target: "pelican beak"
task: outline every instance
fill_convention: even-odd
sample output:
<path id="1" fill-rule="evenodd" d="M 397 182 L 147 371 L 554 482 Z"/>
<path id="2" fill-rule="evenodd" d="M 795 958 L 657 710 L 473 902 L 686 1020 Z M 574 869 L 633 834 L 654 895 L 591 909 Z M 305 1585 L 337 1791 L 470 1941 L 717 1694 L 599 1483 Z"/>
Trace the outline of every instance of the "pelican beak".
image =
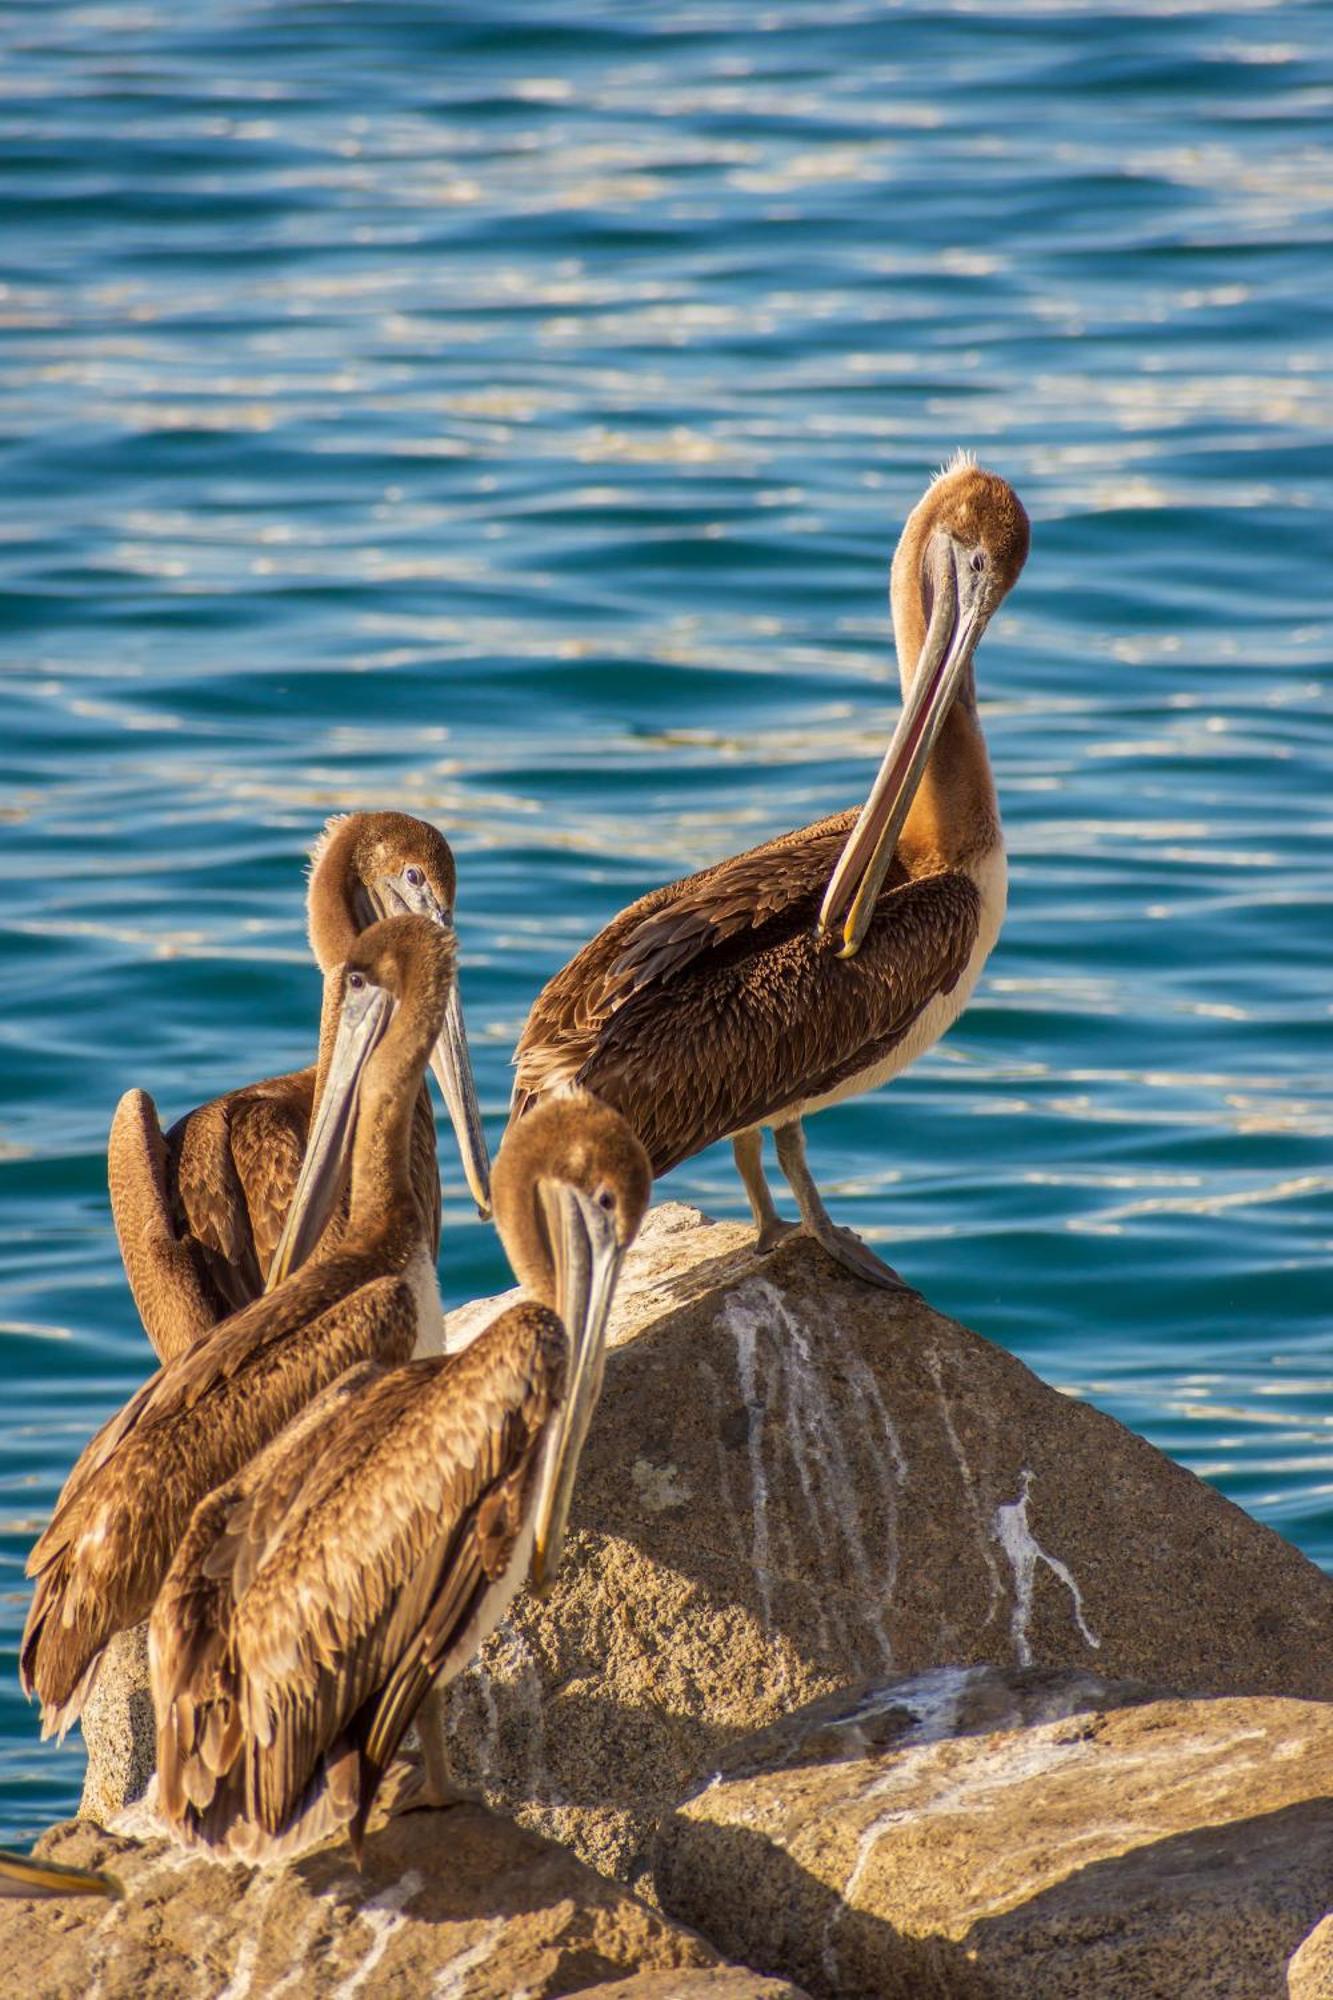
<path id="1" fill-rule="evenodd" d="M 489 1161 L 472 1071 L 459 991 L 456 980 L 450 991 L 443 1028 L 430 1057 L 430 1065 L 444 1097 L 468 1185 L 482 1220 L 491 1214 Z"/>
<path id="2" fill-rule="evenodd" d="M 4 1851 L 0 1856 L 0 1898 L 33 1898 L 46 1899 L 64 1896 L 99 1896 L 111 1899 L 123 1899 L 123 1889 L 117 1878 L 108 1874 L 80 1869 Z"/>
<path id="3" fill-rule="evenodd" d="M 393 1011 L 393 999 L 383 988 L 367 983 L 356 989 L 348 987 L 344 993 L 334 1047 L 323 1092 L 314 1118 L 292 1203 L 266 1280 L 265 1291 L 273 1291 L 307 1259 L 320 1238 L 345 1185 L 351 1157 L 360 1089 L 366 1063 L 383 1034 Z"/>
<path id="4" fill-rule="evenodd" d="M 444 1027 L 429 1062 L 446 1103 L 467 1182 L 482 1221 L 491 1215 L 489 1159 L 476 1094 L 459 992 L 456 983 L 450 995 Z M 405 912 L 427 915 L 452 934 L 454 927 L 452 911 L 440 903 L 429 887 L 409 885 L 405 874 L 383 877 L 372 885 L 371 894 L 379 916 L 386 917 Z"/>
<path id="5" fill-rule="evenodd" d="M 580 1457 L 601 1391 L 604 1372 L 606 1327 L 625 1248 L 616 1239 L 615 1218 L 582 1192 L 566 1183 L 542 1182 L 538 1188 L 555 1263 L 556 1307 L 570 1343 L 568 1379 L 563 1400 L 553 1419 L 558 1428 L 556 1440 L 545 1461 L 542 1486 L 538 1498 L 530 1583 L 539 1596 L 549 1591 L 559 1565 Z"/>
<path id="6" fill-rule="evenodd" d="M 829 882 L 818 921 L 820 937 L 841 924 L 843 942 L 838 957 L 850 958 L 859 950 L 874 913 L 877 897 L 939 731 L 968 671 L 989 613 L 968 566 L 967 553 L 943 533 L 936 535 L 928 556 L 931 605 L 930 621 L 903 712 L 870 793 Z"/>

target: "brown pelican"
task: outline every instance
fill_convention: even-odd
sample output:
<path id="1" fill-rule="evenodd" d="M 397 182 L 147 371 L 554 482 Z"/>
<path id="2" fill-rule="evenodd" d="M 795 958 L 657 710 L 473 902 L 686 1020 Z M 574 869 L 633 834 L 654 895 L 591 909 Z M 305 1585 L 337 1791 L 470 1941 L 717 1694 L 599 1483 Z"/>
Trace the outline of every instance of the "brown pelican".
<path id="1" fill-rule="evenodd" d="M 803 1115 L 877 1086 L 935 1042 L 962 1010 L 997 936 L 1004 910 L 1007 875 L 995 792 L 976 706 L 972 659 L 986 624 L 1020 574 L 1030 542 L 1027 514 L 1007 482 L 960 456 L 938 475 L 905 524 L 892 567 L 891 598 L 904 710 L 865 806 L 806 826 L 645 896 L 618 916 L 548 983 L 534 1004 L 518 1044 L 512 1121 L 541 1095 L 578 1082 L 621 1111 L 646 1147 L 657 1176 L 721 1137 L 730 1137 L 765 1252 L 785 1234 L 762 1171 L 761 1128 L 773 1128 L 779 1165 L 796 1197 L 804 1229 L 852 1272 L 893 1288 L 902 1282 L 854 1235 L 831 1222 L 805 1160 Z"/>
<path id="2" fill-rule="evenodd" d="M 0 1849 L 0 1899 L 49 1899 L 89 1896 L 120 1899 L 124 1890 L 116 1877 L 102 1872 L 80 1869 Z"/>
<path id="3" fill-rule="evenodd" d="M 349 1371 L 243 1471 L 200 1503 L 154 1607 L 150 1627 L 152 1683 L 158 1724 L 159 1808 L 182 1840 L 270 1862 L 345 1826 L 356 1854 L 381 1781 L 417 1712 L 427 1772 L 426 1800 L 444 1803 L 452 1792 L 435 1692 L 465 1668 L 503 1617 L 529 1570 L 541 1589 L 558 1564 L 578 1459 L 601 1385 L 604 1329 L 619 1266 L 649 1199 L 648 1158 L 619 1116 L 579 1091 L 540 1108 L 506 1139 L 493 1175 L 497 1227 L 530 1299 L 509 1307 L 458 1355 Z"/>
<path id="4" fill-rule="evenodd" d="M 139 1088 L 125 1093 L 116 1110 L 109 1138 L 108 1171 L 113 1215 L 130 1288 L 159 1360 L 170 1360 L 200 1334 L 259 1295 L 290 1206 L 320 1080 L 316 1067 L 240 1087 L 184 1115 L 163 1135 L 152 1098 Z M 308 930 L 313 953 L 323 972 L 343 963 L 359 933 L 377 918 L 417 911 L 452 929 L 457 872 L 448 842 L 428 823 L 397 812 L 379 812 L 331 818 L 313 852 L 308 894 Z M 469 1186 L 482 1214 L 489 1213 L 489 1169 L 456 987 L 443 1033 L 431 1060 L 451 1117 Z M 423 1087 L 413 1127 L 413 1184 L 434 1248 L 439 1248 L 440 1198 L 434 1119 Z"/>
<path id="5" fill-rule="evenodd" d="M 20 1649 L 24 1691 L 41 1696 L 44 1735 L 64 1731 L 80 1712 L 108 1638 L 146 1617 L 197 1502 L 248 1462 L 319 1392 L 355 1363 L 372 1358 L 391 1365 L 442 1347 L 443 1327 L 434 1268 L 411 1181 L 411 1134 L 424 1068 L 449 1012 L 457 950 L 451 932 L 417 914 L 378 921 L 354 940 L 347 961 L 326 978 L 326 1009 L 337 1018 L 328 1076 L 276 1264 L 283 1271 L 319 1236 L 351 1162 L 347 1229 L 272 1291 L 215 1328 L 152 1377 L 85 1448 L 27 1565 L 37 1582 Z"/>

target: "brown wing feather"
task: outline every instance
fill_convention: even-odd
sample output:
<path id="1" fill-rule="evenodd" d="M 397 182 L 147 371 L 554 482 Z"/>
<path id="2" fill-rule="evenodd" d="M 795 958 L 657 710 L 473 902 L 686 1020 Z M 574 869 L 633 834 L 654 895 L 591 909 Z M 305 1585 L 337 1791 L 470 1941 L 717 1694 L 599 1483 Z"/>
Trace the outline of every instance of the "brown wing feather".
<path id="1" fill-rule="evenodd" d="M 687 984 L 640 993 L 613 1014 L 577 1080 L 626 1117 L 649 1154 L 657 1176 L 713 1141 L 821 1095 L 889 1054 L 932 998 L 953 988 L 969 960 L 980 922 L 980 895 L 969 877 L 951 873 L 908 883 L 883 898 L 861 951 L 846 961 L 807 927 L 742 958 L 699 959 Z M 696 1061 L 663 1063 L 663 1044 L 694 1051 Z"/>
<path id="2" fill-rule="evenodd" d="M 820 897 L 857 814 L 843 812 L 765 843 L 710 868 L 654 890 L 623 910 L 542 989 L 530 1012 L 516 1048 L 512 1116 L 543 1092 L 573 1080 L 595 1051 L 607 1020 L 627 998 L 659 981 L 677 978 L 696 957 L 723 942 L 800 921 L 816 885 Z"/>
<path id="3" fill-rule="evenodd" d="M 199 1509 L 154 1609 L 150 1640 L 167 1809 L 183 1838 L 268 1858 L 366 1814 L 383 1771 L 431 1682 L 463 1641 L 485 1591 L 509 1561 L 547 1417 L 563 1389 L 566 1343 L 558 1321 L 543 1309 L 525 1304 L 506 1313 L 460 1356 L 414 1362 L 359 1387 L 321 1421 L 284 1437 Z"/>
<path id="4" fill-rule="evenodd" d="M 838 958 L 835 939 L 818 939 L 814 927 L 829 875 L 853 816 L 842 815 L 659 892 L 653 909 L 626 912 L 552 981 L 536 1004 L 519 1046 L 514 1116 L 541 1090 L 576 1081 L 626 1116 L 660 1175 L 710 1143 L 824 1093 L 887 1056 L 933 998 L 952 989 L 968 964 L 980 924 L 980 894 L 969 876 L 956 871 L 910 880 L 899 867 L 891 871 L 860 952 L 850 960 Z M 587 981 L 577 999 L 572 989 L 576 976 Z"/>
<path id="5" fill-rule="evenodd" d="M 125 1093 L 112 1124 L 108 1156 L 112 1208 L 123 1261 L 140 1316 L 160 1360 L 171 1360 L 202 1333 L 259 1298 L 295 1192 L 312 1114 L 316 1073 L 313 1067 L 239 1088 L 186 1114 L 163 1136 L 151 1098 L 140 1090 Z M 411 1145 L 411 1176 L 418 1207 L 433 1251 L 439 1251 L 440 1193 L 435 1127 L 429 1096 L 424 1084 L 415 1107 Z M 348 1213 L 345 1196 L 330 1225 L 330 1244 L 340 1241 Z"/>
<path id="6" fill-rule="evenodd" d="M 25 1689 L 41 1695 L 45 1729 L 69 1727 L 89 1689 L 88 1673 L 110 1636 L 145 1617 L 197 1502 L 254 1456 L 310 1399 L 350 1366 L 367 1358 L 395 1365 L 410 1356 L 417 1326 L 411 1286 L 390 1276 L 363 1283 L 364 1267 L 336 1256 L 295 1278 L 210 1334 L 157 1374 L 88 1445 L 65 1485 L 53 1518 L 28 1560 L 36 1586 L 22 1642 L 21 1676 Z"/>
<path id="7" fill-rule="evenodd" d="M 134 1088 L 124 1094 L 117 1107 L 108 1139 L 108 1183 L 114 1224 L 125 1269 L 145 1330 L 160 1360 L 166 1361 L 181 1352 L 221 1317 L 225 1307 L 189 1241 L 180 1239 L 175 1226 L 167 1147 L 151 1096 Z"/>

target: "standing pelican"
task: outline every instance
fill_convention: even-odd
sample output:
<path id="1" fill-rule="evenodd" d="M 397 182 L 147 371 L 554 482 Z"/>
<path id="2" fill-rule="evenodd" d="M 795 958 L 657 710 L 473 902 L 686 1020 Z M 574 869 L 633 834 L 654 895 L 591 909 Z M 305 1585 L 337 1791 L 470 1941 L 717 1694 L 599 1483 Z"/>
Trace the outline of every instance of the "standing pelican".
<path id="1" fill-rule="evenodd" d="M 160 1360 L 172 1359 L 208 1328 L 259 1296 L 290 1206 L 322 1077 L 315 1067 L 240 1087 L 184 1115 L 163 1135 L 152 1098 L 140 1088 L 127 1091 L 117 1107 L 109 1137 L 108 1172 L 113 1215 L 126 1273 L 144 1326 Z M 452 931 L 456 876 L 452 851 L 434 827 L 403 813 L 377 812 L 331 818 L 313 852 L 307 900 L 309 941 L 322 973 L 345 961 L 358 934 L 377 918 L 416 911 Z M 452 1121 L 469 1186 L 483 1216 L 489 1209 L 489 1168 L 456 986 L 444 1029 L 431 1061 Z M 440 1233 L 440 1193 L 434 1121 L 423 1086 L 413 1126 L 413 1186 L 435 1253 Z"/>
<path id="2" fill-rule="evenodd" d="M 546 985 L 520 1037 L 511 1121 L 542 1095 L 578 1082 L 621 1111 L 645 1146 L 658 1177 L 715 1140 L 730 1136 L 764 1252 L 785 1234 L 763 1174 L 760 1130 L 770 1126 L 805 1229 L 845 1268 L 894 1289 L 902 1281 L 852 1233 L 831 1222 L 805 1160 L 803 1115 L 874 1087 L 902 1069 L 939 1038 L 963 1009 L 1001 926 L 1006 894 L 1005 859 L 994 787 L 976 707 L 973 659 L 981 634 L 1023 567 L 1030 541 L 1027 514 L 1007 482 L 960 456 L 935 479 L 905 525 L 892 567 L 891 602 L 905 706 L 866 805 L 787 834 L 641 898 L 618 916 Z"/>
<path id="3" fill-rule="evenodd" d="M 81 1710 L 107 1640 L 146 1617 L 197 1502 L 240 1469 L 316 1395 L 353 1364 L 370 1358 L 391 1365 L 442 1347 L 443 1329 L 434 1267 L 411 1180 L 411 1135 L 424 1068 L 447 1017 L 455 975 L 456 948 L 451 932 L 415 914 L 378 921 L 354 941 L 348 960 L 326 979 L 326 1010 L 337 1020 L 328 1076 L 275 1266 L 285 1280 L 160 1369 L 85 1448 L 27 1565 L 37 1582 L 22 1641 L 19 1672 L 25 1690 L 41 1696 L 44 1735 L 65 1731 Z M 351 1163 L 348 1225 L 337 1242 L 318 1241 L 323 1227 Z M 284 1275 L 313 1242 L 318 1250 L 292 1277 Z"/>
<path id="4" fill-rule="evenodd" d="M 529 1570 L 541 1589 L 557 1568 L 578 1460 L 601 1385 L 605 1326 L 620 1263 L 648 1202 L 651 1180 L 646 1154 L 618 1115 L 579 1091 L 540 1108 L 505 1142 L 494 1173 L 495 1217 L 513 1267 L 532 1297 L 508 1308 L 462 1353 L 385 1370 L 369 1364 L 348 1372 L 234 1479 L 200 1503 L 152 1612 L 149 1645 L 158 1734 L 159 1808 L 183 1841 L 270 1862 L 345 1826 L 357 1855 L 374 1798 L 408 1726 L 420 1710 L 429 1799 L 444 1803 L 451 1789 L 435 1692 L 465 1668 L 505 1614 Z"/>

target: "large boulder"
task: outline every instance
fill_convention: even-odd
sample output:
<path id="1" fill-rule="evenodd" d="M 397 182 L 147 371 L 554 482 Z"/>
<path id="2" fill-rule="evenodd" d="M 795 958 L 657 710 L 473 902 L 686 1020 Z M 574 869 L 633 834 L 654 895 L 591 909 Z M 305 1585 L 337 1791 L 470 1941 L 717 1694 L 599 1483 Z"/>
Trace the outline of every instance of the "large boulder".
<path id="1" fill-rule="evenodd" d="M 1075 1672 L 970 1668 L 888 1680 L 823 1700 L 728 1753 L 720 1774 L 665 1822 L 654 1846 L 654 1883 L 663 1908 L 702 1929 L 722 1950 L 798 1980 L 829 2000 L 1284 2000 L 1295 1949 L 1308 1963 L 1303 1993 L 1319 1994 L 1318 1941 L 1303 1942 L 1333 1893 L 1333 1706 L 1273 1697 L 1165 1698 Z"/>
<path id="2" fill-rule="evenodd" d="M 913 1297 L 892 1298 L 837 1270 L 816 1246 L 799 1238 L 760 1263 L 747 1230 L 671 1205 L 651 1215 L 621 1288 L 603 1396 L 583 1464 L 567 1561 L 548 1601 L 523 1600 L 449 1700 L 460 1769 L 492 1802 L 569 1843 L 601 1869 L 628 1875 L 659 1816 L 715 1767 L 735 1739 L 828 1691 L 864 1677 L 954 1663 L 1069 1665 L 1182 1690 L 1333 1697 L 1333 1584 L 1291 1546 L 1109 1417 L 1048 1387 L 1017 1360 Z"/>
<path id="3" fill-rule="evenodd" d="M 635 1982 L 661 1975 L 707 2000 L 714 1980 L 719 2000 L 788 2000 L 788 1984 L 725 1969 L 701 1939 L 580 1864 L 572 1855 L 474 1806 L 405 1815 L 370 1834 L 360 1874 L 341 1841 L 316 1850 L 293 1865 L 267 1871 L 214 1862 L 166 1846 L 105 1834 L 83 1821 L 56 1827 L 36 1851 L 62 1863 L 106 1869 L 120 1878 L 123 1901 L 0 1901 L 0 1996 L 8 2000 L 218 2000 L 316 2000 L 316 1996 L 452 1996 L 452 2000 L 533 2000 L 610 1989 L 650 2000 L 665 1989 Z"/>
<path id="4" fill-rule="evenodd" d="M 567 1561 L 546 1602 L 526 1598 L 447 1698 L 459 1775 L 497 1807 L 570 1844 L 603 1871 L 630 1876 L 659 1818 L 717 1765 L 732 1742 L 824 1693 L 862 1678 L 949 1662 L 1073 1666 L 1197 1693 L 1250 1692 L 1333 1698 L 1333 1584 L 1292 1547 L 1109 1417 L 1046 1386 L 1016 1359 L 912 1297 L 892 1297 L 846 1275 L 803 1238 L 758 1261 L 749 1231 L 670 1204 L 650 1215 L 620 1287 L 603 1398 L 584 1458 Z M 449 1316 L 453 1341 L 485 1322 L 493 1302 Z M 106 1681 L 104 1698 L 124 1710 L 134 1685 L 132 1672 Z M 104 1817 L 115 1799 L 94 1768 L 87 1801 Z"/>

